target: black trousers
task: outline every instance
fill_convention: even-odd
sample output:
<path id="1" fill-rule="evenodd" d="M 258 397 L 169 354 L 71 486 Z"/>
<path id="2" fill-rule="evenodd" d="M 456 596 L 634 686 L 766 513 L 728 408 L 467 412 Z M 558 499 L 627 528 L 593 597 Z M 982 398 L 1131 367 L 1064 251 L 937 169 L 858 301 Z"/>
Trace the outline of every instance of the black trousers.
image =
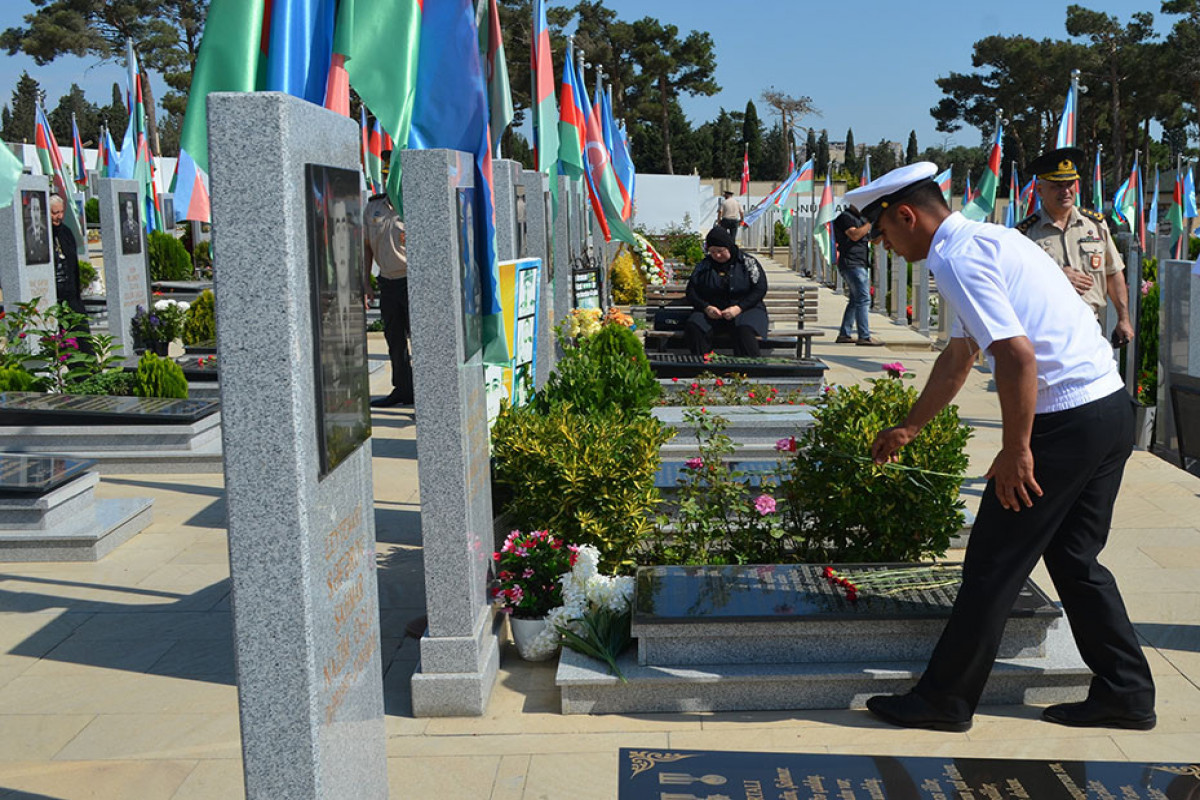
<path id="1" fill-rule="evenodd" d="M 412 362 L 408 344 L 410 332 L 410 323 L 407 287 L 407 278 L 391 279 L 378 277 L 381 318 L 383 323 L 385 339 L 388 346 L 394 392 L 407 402 L 412 402 L 414 396 Z"/>
<path id="2" fill-rule="evenodd" d="M 739 219 L 725 218 L 719 219 L 719 225 L 727 231 L 736 242 L 738 229 L 741 223 Z"/>
<path id="3" fill-rule="evenodd" d="M 729 335 L 733 340 L 733 349 L 735 354 L 751 357 L 759 357 L 760 351 L 756 330 L 751 326 L 736 324 L 736 320 L 705 320 L 710 327 L 707 331 L 704 326 L 689 318 L 684 327 L 685 340 L 692 354 L 703 355 L 713 351 L 712 340 L 714 334 Z"/>
<path id="4" fill-rule="evenodd" d="M 1035 416 L 1031 441 L 1036 479 L 1044 494 L 1033 499 L 1033 506 L 1016 512 L 1003 508 L 995 496 L 994 481 L 988 481 L 964 559 L 963 581 L 950 618 L 915 691 L 942 712 L 959 719 L 969 719 L 976 708 L 995 659 L 1009 611 L 1039 557 L 1043 557 L 1066 614 L 1082 658 L 1094 674 L 1088 697 L 1120 712 L 1140 715 L 1154 711 L 1154 687 L 1150 672 L 1112 574 L 1096 560 L 1109 534 L 1113 506 L 1134 440 L 1134 413 L 1129 395 L 1123 389 L 1107 397 L 1070 410 Z"/>

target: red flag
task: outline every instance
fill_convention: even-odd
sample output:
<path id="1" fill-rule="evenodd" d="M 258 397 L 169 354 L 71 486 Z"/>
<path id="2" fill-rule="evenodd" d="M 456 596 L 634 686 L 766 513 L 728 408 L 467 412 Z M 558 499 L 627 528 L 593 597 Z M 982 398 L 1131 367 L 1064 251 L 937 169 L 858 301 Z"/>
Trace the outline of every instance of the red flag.
<path id="1" fill-rule="evenodd" d="M 748 156 L 748 146 L 747 146 L 744 153 L 743 168 L 742 167 L 741 183 L 739 191 L 739 195 L 744 195 L 748 194 L 750 176 Z"/>

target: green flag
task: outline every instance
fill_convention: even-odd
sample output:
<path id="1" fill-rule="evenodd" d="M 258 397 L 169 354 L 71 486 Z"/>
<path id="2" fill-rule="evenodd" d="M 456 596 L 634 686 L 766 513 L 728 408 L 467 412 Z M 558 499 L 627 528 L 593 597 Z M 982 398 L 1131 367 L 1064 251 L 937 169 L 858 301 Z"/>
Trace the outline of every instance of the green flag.
<path id="1" fill-rule="evenodd" d="M 0 208 L 6 207 L 12 204 L 20 177 L 23 171 L 23 164 L 7 145 L 0 143 Z"/>
<path id="2" fill-rule="evenodd" d="M 477 21 L 479 33 L 481 60 L 485 75 L 490 113 L 490 130 L 493 153 L 500 158 L 500 140 L 514 118 L 514 112 L 498 9 L 496 0 L 479 0 L 477 8 Z"/>

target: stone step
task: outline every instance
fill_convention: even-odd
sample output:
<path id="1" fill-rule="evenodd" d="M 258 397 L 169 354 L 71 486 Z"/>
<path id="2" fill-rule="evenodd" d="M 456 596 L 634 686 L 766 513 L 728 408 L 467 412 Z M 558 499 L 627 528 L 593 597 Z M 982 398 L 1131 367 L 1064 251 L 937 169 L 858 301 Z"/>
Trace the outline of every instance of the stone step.
<path id="1" fill-rule="evenodd" d="M 640 666 L 633 651 L 627 651 L 618 662 L 627 682 L 623 683 L 601 662 L 564 648 L 555 680 L 561 692 L 562 714 L 635 713 L 670 713 L 765 710 L 793 710 L 862 708 L 871 695 L 909 691 L 923 672 L 926 660 L 770 664 L 766 663 L 676 666 Z M 1085 698 L 1092 675 L 1078 655 L 1066 620 L 1048 632 L 1044 656 L 997 659 L 981 701 L 985 705 L 1038 704 L 1076 701 Z"/>

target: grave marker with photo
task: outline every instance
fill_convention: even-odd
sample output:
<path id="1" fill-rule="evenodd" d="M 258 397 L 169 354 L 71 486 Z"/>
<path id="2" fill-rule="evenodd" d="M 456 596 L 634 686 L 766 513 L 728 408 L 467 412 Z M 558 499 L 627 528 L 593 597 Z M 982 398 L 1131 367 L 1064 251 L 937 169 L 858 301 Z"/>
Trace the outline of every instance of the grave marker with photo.
<path id="1" fill-rule="evenodd" d="M 49 215 L 49 182 L 45 176 L 23 175 L 19 178 L 13 204 L 0 209 L 0 289 L 3 293 L 5 305 L 11 308 L 17 303 L 28 302 L 42 297 L 41 308 L 53 305 L 57 300 L 53 261 L 51 257 L 51 231 Z"/>

